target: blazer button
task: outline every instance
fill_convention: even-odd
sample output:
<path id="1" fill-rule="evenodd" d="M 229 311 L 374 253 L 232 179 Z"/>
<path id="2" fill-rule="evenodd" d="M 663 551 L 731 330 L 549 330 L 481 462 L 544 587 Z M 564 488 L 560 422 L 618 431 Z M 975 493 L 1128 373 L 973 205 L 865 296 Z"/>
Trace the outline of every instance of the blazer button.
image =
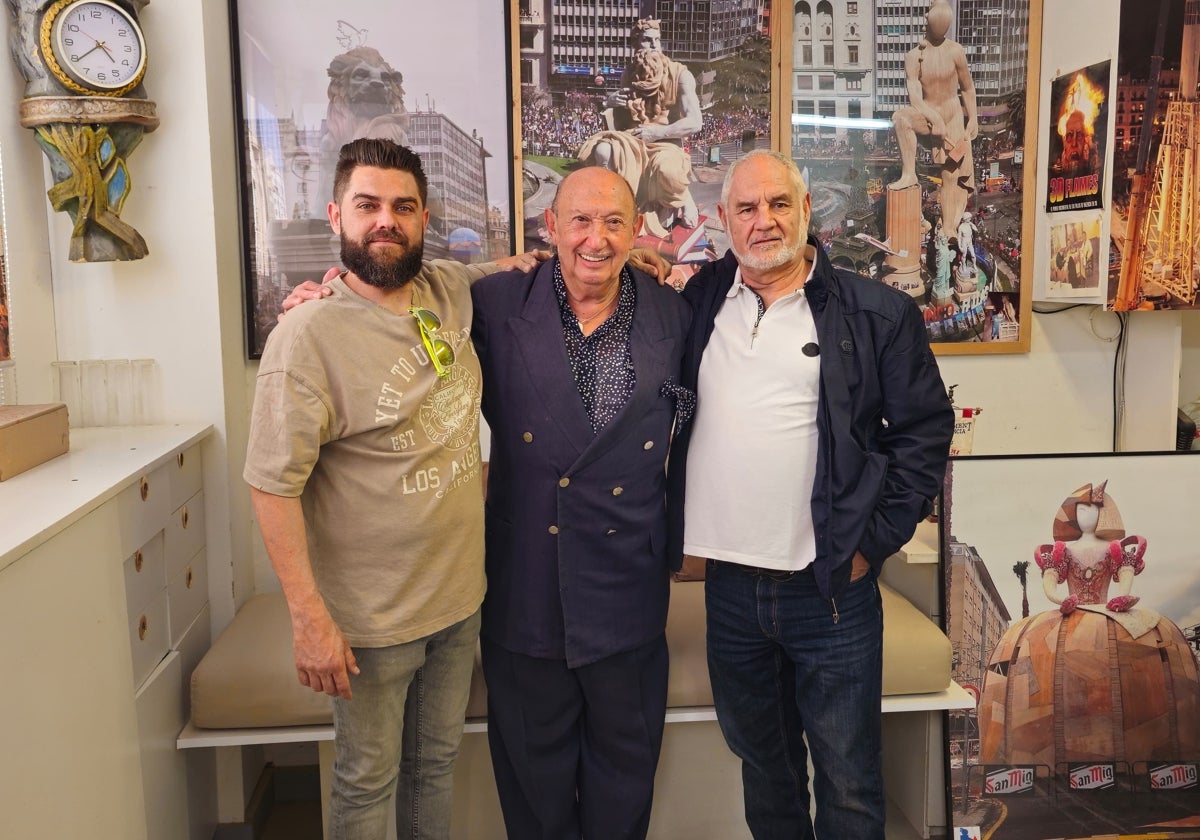
<path id="1" fill-rule="evenodd" d="M 617 486 L 612 491 L 612 495 L 616 496 L 620 496 L 623 492 L 623 487 Z"/>
<path id="2" fill-rule="evenodd" d="M 552 535 L 556 535 L 559 533 L 559 529 L 557 525 L 552 525 L 548 528 L 548 532 Z"/>
<path id="3" fill-rule="evenodd" d="M 522 439 L 527 443 L 531 443 L 533 439 L 533 435 L 529 432 L 525 432 L 522 436 Z"/>
<path id="4" fill-rule="evenodd" d="M 558 483 L 560 487 L 565 488 L 569 486 L 570 482 L 569 477 L 562 477 Z"/>
<path id="5" fill-rule="evenodd" d="M 644 446 L 644 450 L 651 450 L 654 446 L 654 442 L 651 440 L 645 442 Z"/>

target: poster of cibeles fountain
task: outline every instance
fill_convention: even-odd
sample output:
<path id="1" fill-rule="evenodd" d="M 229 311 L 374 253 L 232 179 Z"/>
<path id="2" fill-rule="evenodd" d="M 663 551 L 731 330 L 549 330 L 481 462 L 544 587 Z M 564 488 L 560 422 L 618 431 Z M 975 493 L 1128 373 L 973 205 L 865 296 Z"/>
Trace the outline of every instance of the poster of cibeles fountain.
<path id="1" fill-rule="evenodd" d="M 833 263 L 887 283 L 911 295 L 921 309 L 937 353 L 1005 353 L 1029 351 L 1030 330 L 1033 227 L 1039 45 L 1041 41 L 1042 0 L 941 0 L 912 4 L 803 0 L 794 4 L 791 65 L 792 77 L 791 154 L 807 175 L 813 199 L 813 229 Z"/>
<path id="2" fill-rule="evenodd" d="M 1111 254 L 1108 267 L 1107 306 L 1115 311 L 1197 309 L 1200 274 L 1200 189 L 1195 188 L 1200 171 L 1200 96 L 1196 95 L 1200 57 L 1200 25 L 1194 4 L 1183 0 L 1120 0 L 1120 11 L 1113 147 L 1114 161 L 1111 225 Z"/>
<path id="3" fill-rule="evenodd" d="M 383 137 L 408 146 L 420 155 L 429 183 L 430 222 L 424 238 L 424 257 L 479 262 L 512 253 L 511 219 L 510 116 L 505 4 L 455 0 L 419 4 L 382 0 L 230 0 L 242 190 L 249 356 L 257 359 L 290 288 L 304 280 L 318 280 L 339 260 L 340 242 L 330 229 L 326 208 L 332 196 L 333 171 L 341 145 L 358 137 Z"/>
<path id="4" fill-rule="evenodd" d="M 674 265 L 671 281 L 680 289 L 703 264 L 724 254 L 730 243 L 716 212 L 721 183 L 728 165 L 753 148 L 771 148 L 774 106 L 772 79 L 772 19 L 761 0 L 726 0 L 721 3 L 679 3 L 660 0 L 514 0 L 514 76 L 519 79 L 519 153 L 517 162 L 525 249 L 549 247 L 544 217 L 565 174 L 582 165 L 601 164 L 621 174 L 637 195 L 644 226 L 636 246 L 655 249 Z"/>
<path id="5" fill-rule="evenodd" d="M 951 459 L 941 510 L 946 630 L 953 647 L 954 679 L 979 699 L 976 709 L 949 713 L 945 733 L 955 832 L 1001 840 L 1107 836 L 1195 837 L 1200 829 L 1200 676 L 1200 564 L 1197 560 L 1194 508 L 1200 496 L 1200 457 L 1173 453 Z"/>

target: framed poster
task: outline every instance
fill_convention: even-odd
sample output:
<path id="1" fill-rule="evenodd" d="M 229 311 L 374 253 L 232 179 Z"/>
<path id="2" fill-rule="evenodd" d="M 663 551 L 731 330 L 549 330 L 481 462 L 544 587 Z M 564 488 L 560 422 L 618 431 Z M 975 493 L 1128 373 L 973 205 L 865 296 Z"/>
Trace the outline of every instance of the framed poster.
<path id="1" fill-rule="evenodd" d="M 1030 340 L 1032 261 L 1023 243 L 1033 242 L 1034 183 L 1042 0 L 936 0 L 915 5 L 801 0 L 794 4 L 791 25 L 791 155 L 806 174 L 813 200 L 813 228 L 834 264 L 886 282 L 910 294 L 922 309 L 935 352 L 947 354 L 1027 352 Z"/>
<path id="2" fill-rule="evenodd" d="M 1200 58 L 1200 27 L 1193 5 L 1182 0 L 1120 0 L 1111 226 L 1112 252 L 1109 261 L 1107 307 L 1115 311 L 1200 309 L 1197 277 L 1200 267 L 1200 191 L 1195 187 L 1200 147 L 1200 104 L 1196 100 L 1197 68 Z"/>
<path id="3" fill-rule="evenodd" d="M 332 197 L 333 170 L 341 144 L 361 136 L 387 137 L 420 153 L 429 182 L 431 218 L 424 245 L 425 256 L 475 262 L 512 254 L 508 63 L 504 4 L 449 0 L 435 4 L 399 4 L 392 0 L 347 0 L 338 4 L 314 0 L 230 0 L 241 183 L 248 355 L 258 358 L 285 296 L 302 280 L 318 280 L 339 258 L 340 246 L 329 225 L 325 207 Z"/>
<path id="4" fill-rule="evenodd" d="M 978 697 L 977 709 L 949 714 L 946 737 L 955 830 L 976 827 L 995 840 L 1137 834 L 1195 825 L 1200 809 L 1200 675 L 1200 564 L 1196 564 L 1193 503 L 1200 491 L 1200 461 L 1192 453 L 1171 453 L 951 459 L 943 496 L 944 613 L 954 652 L 954 679 Z"/>
<path id="5" fill-rule="evenodd" d="M 9 278 L 6 235 L 7 225 L 4 208 L 3 169 L 2 159 L 0 159 L 0 404 L 4 404 L 5 367 L 12 362 L 12 349 L 11 344 Z"/>
<path id="6" fill-rule="evenodd" d="M 516 180 L 521 184 L 520 217 L 524 249 L 548 247 L 544 219 L 564 175 L 582 164 L 600 164 L 619 172 L 637 195 L 645 226 L 635 245 L 655 249 L 676 266 L 671 280 L 680 289 L 702 264 L 724 254 L 729 244 L 716 210 L 726 166 L 751 149 L 777 147 L 778 80 L 774 78 L 772 19 L 759 0 L 729 0 L 723 3 L 657 3 L 652 0 L 584 0 L 568 4 L 553 0 L 513 0 L 513 76 L 518 79 Z"/>
<path id="7" fill-rule="evenodd" d="M 1110 61 L 1103 61 L 1075 71 L 1057 76 L 1050 84 L 1050 120 L 1046 212 L 1053 213 L 1076 210 L 1092 210 L 1103 206 L 1104 162 L 1107 158 L 1108 94 L 1110 83 Z"/>

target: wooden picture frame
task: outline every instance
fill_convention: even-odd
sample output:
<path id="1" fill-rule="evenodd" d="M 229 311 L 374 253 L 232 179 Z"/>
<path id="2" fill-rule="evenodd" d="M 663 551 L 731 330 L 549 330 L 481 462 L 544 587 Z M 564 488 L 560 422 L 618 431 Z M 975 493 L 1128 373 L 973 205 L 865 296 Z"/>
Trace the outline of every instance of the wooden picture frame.
<path id="1" fill-rule="evenodd" d="M 7 241 L 7 221 L 5 213 L 4 188 L 4 174 L 2 156 L 0 156 L 0 405 L 5 404 L 5 384 L 7 380 L 7 368 L 11 366 L 13 359 L 11 340 L 11 307 Z"/>
<path id="2" fill-rule="evenodd" d="M 719 12 L 714 4 L 656 4 L 651 0 L 615 3 L 587 0 L 564 6 L 549 0 L 511 0 L 512 76 L 514 80 L 514 183 L 521 185 L 515 227 L 520 249 L 548 248 L 543 219 L 563 176 L 583 162 L 602 162 L 596 150 L 606 129 L 630 136 L 629 108 L 611 104 L 613 94 L 629 85 L 634 53 L 629 34 L 639 19 L 658 19 L 662 54 L 670 62 L 682 63 L 695 85 L 700 129 L 667 140 L 682 151 L 666 150 L 667 165 L 691 169 L 689 189 L 667 193 L 656 186 L 658 169 L 641 172 L 621 171 L 638 195 L 645 227 L 636 245 L 656 249 L 675 266 L 671 280 L 679 290 L 703 263 L 724 255 L 729 242 L 715 210 L 726 165 L 753 148 L 781 148 L 783 134 L 780 116 L 786 98 L 781 92 L 781 34 L 771 14 L 756 0 L 735 0 Z M 677 104 L 660 121 L 681 119 Z"/>
<path id="3" fill-rule="evenodd" d="M 788 147 L 798 166 L 808 173 L 815 211 L 811 227 L 836 265 L 878 278 L 910 293 L 922 309 L 934 351 L 945 355 L 1029 352 L 1031 331 L 1034 223 L 1042 0 L 958 0 L 947 35 L 962 51 L 974 88 L 980 134 L 969 144 L 947 132 L 935 160 L 932 124 L 914 109 L 908 92 L 909 78 L 923 77 L 927 98 L 948 90 L 942 105 L 958 102 L 958 110 L 968 114 L 964 83 L 948 68 L 929 82 L 934 57 L 951 58 L 924 40 L 928 2 L 913 6 L 822 0 L 798 0 L 787 22 L 791 126 Z M 914 167 L 905 167 L 895 117 L 901 111 L 903 124 L 916 127 Z M 956 186 L 968 170 L 977 190 Z M 938 245 L 938 225 L 955 227 Z M 958 192 L 942 200 L 942 182 Z M 912 180 L 908 190 L 890 188 Z M 979 63 L 985 54 L 990 62 L 986 69 Z"/>
<path id="4" fill-rule="evenodd" d="M 943 613 L 954 653 L 953 678 L 979 699 L 977 709 L 950 713 L 945 740 L 953 805 L 952 835 L 1014 840 L 1030 837 L 1132 834 L 1200 813 L 1200 571 L 1194 561 L 1194 526 L 1187 507 L 1200 491 L 1200 453 L 1159 452 L 1025 457 L 951 458 L 940 510 L 944 579 Z M 1126 587 L 1136 603 L 1118 602 Z"/>
<path id="5" fill-rule="evenodd" d="M 248 356 L 258 358 L 285 296 L 299 281 L 320 279 L 339 260 L 340 246 L 329 225 L 325 206 L 332 197 L 332 173 L 340 145 L 359 136 L 385 137 L 407 145 L 421 155 L 430 186 L 431 221 L 425 236 L 424 257 L 479 262 L 512 253 L 512 184 L 509 166 L 509 91 L 505 4 L 450 0 L 435 4 L 403 4 L 390 0 L 348 0 L 337 4 L 310 0 L 229 0 L 241 192 Z"/>

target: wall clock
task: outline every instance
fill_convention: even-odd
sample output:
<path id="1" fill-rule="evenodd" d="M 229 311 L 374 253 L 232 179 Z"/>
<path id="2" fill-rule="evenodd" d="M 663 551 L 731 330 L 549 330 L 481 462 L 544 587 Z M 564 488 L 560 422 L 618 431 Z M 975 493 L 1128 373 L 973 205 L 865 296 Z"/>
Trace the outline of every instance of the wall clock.
<path id="1" fill-rule="evenodd" d="M 118 96 L 129 92 L 141 82 L 146 66 L 145 42 L 140 25 L 132 15 L 110 0 L 57 0 L 44 14 L 40 28 L 39 47 L 48 69 L 64 87 L 76 93 Z"/>
<path id="2" fill-rule="evenodd" d="M 159 126 L 154 102 L 146 98 L 143 81 L 147 68 L 147 46 L 137 15 L 150 0 L 7 0 L 11 18 L 9 50 L 27 82 L 19 113 L 21 125 L 33 129 L 35 139 L 47 157 L 54 182 L 46 194 L 54 210 L 70 214 L 73 225 L 68 257 L 73 261 L 139 260 L 149 252 L 145 240 L 120 215 L 133 183 L 125 160 L 147 133 Z"/>

